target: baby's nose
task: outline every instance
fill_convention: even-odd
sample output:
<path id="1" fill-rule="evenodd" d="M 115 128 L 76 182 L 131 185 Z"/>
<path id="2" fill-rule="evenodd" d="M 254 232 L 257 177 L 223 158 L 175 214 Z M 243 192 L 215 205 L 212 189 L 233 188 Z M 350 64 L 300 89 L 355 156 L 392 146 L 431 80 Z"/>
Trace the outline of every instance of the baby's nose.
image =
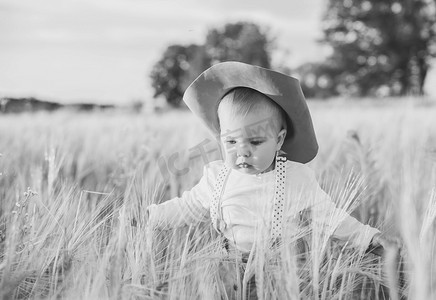
<path id="1" fill-rule="evenodd" d="M 242 144 L 237 147 L 237 155 L 241 157 L 249 157 L 251 156 L 251 152 L 250 147 L 244 144 Z"/>

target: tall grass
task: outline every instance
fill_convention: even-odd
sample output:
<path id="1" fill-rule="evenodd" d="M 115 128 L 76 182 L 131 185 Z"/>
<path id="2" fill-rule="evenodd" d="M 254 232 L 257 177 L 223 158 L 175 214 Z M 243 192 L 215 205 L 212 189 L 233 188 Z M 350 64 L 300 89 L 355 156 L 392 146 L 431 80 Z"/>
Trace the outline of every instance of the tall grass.
<path id="1" fill-rule="evenodd" d="M 436 131 L 435 108 L 406 104 L 378 107 L 359 105 L 331 108 L 323 104 L 312 104 L 311 108 L 320 146 L 320 154 L 310 165 L 316 172 L 322 185 L 337 203 L 363 222 L 379 227 L 387 236 L 400 238 L 402 242 L 402 262 L 399 266 L 396 253 L 388 252 L 385 260 L 330 239 L 331 233 L 313 223 L 302 223 L 286 228 L 281 248 L 270 249 L 260 233 L 244 274 L 236 272 L 238 261 L 234 256 L 223 253 L 219 238 L 208 224 L 166 231 L 157 231 L 147 227 L 146 206 L 166 200 L 193 186 L 200 176 L 204 161 L 193 148 L 209 136 L 189 113 L 180 112 L 163 115 L 133 115 L 119 112 L 83 114 L 72 113 L 4 115 L 0 118 L 0 293 L 0 299 L 54 298 L 73 299 L 225 299 L 226 289 L 221 280 L 225 266 L 242 278 L 238 291 L 228 294 L 229 298 L 238 298 L 251 273 L 256 273 L 259 299 L 387 299 L 388 287 L 392 299 L 432 299 L 436 297 L 435 231 L 436 205 Z M 171 155 L 176 153 L 175 168 L 167 169 Z M 330 218 L 330 227 L 335 228 L 340 220 L 339 216 Z M 217 158 L 218 152 L 210 152 L 210 160 Z"/>

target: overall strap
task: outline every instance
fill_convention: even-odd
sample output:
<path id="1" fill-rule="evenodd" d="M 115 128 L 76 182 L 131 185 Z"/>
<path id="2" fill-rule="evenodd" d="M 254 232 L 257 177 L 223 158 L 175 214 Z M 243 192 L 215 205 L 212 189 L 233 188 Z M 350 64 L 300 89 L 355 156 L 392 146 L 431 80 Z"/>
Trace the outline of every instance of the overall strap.
<path id="1" fill-rule="evenodd" d="M 211 202 L 210 207 L 210 214 L 213 226 L 218 233 L 221 233 L 225 228 L 225 224 L 222 220 L 221 215 L 221 200 L 224 189 L 225 184 L 230 173 L 231 169 L 224 164 L 219 173 L 218 174 L 215 184 Z"/>
<path id="2" fill-rule="evenodd" d="M 286 157 L 276 156 L 275 179 L 275 186 L 274 203 L 271 228 L 271 238 L 273 242 L 279 237 L 281 236 L 284 210 L 285 189 L 286 169 Z M 213 226 L 220 234 L 225 228 L 225 224 L 222 220 L 221 213 L 221 200 L 225 185 L 231 170 L 230 168 L 224 165 L 218 174 L 215 184 L 210 207 L 210 214 Z"/>
<path id="3" fill-rule="evenodd" d="M 271 230 L 271 238 L 273 242 L 279 237 L 281 236 L 283 219 L 284 208 L 285 190 L 286 168 L 286 157 L 278 156 L 276 158 L 276 164 L 275 168 L 276 172 L 275 177 L 275 186 L 274 203 L 272 219 Z"/>

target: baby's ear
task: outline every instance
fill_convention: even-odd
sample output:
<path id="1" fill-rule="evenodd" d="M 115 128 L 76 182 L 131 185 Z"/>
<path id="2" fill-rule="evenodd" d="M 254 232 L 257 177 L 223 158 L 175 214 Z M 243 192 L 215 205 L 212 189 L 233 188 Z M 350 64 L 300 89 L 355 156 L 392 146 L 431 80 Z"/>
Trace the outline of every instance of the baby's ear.
<path id="1" fill-rule="evenodd" d="M 283 144 L 286 137 L 287 131 L 286 129 L 282 129 L 278 134 L 277 143 L 277 151 L 280 150 Z"/>

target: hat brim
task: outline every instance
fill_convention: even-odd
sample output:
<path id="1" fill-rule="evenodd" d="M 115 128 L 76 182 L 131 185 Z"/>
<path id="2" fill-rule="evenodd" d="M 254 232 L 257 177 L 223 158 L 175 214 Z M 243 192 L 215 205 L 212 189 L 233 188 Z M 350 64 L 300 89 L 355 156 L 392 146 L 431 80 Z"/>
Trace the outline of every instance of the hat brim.
<path id="1" fill-rule="evenodd" d="M 220 132 L 217 113 L 218 104 L 220 100 L 226 93 L 235 88 L 240 87 L 244 87 L 253 89 L 265 95 L 275 102 L 285 111 L 292 123 L 293 129 L 293 135 L 286 138 L 281 149 L 285 152 L 287 159 L 298 162 L 306 163 L 312 160 L 316 155 L 318 151 L 318 146 L 309 110 L 298 80 L 294 78 L 278 72 L 263 68 L 239 62 L 224 62 L 215 65 L 206 70 L 195 79 L 186 90 L 184 94 L 183 99 L 186 104 L 192 112 L 202 119 L 205 124 L 212 132 L 215 136 L 219 136 Z"/>

